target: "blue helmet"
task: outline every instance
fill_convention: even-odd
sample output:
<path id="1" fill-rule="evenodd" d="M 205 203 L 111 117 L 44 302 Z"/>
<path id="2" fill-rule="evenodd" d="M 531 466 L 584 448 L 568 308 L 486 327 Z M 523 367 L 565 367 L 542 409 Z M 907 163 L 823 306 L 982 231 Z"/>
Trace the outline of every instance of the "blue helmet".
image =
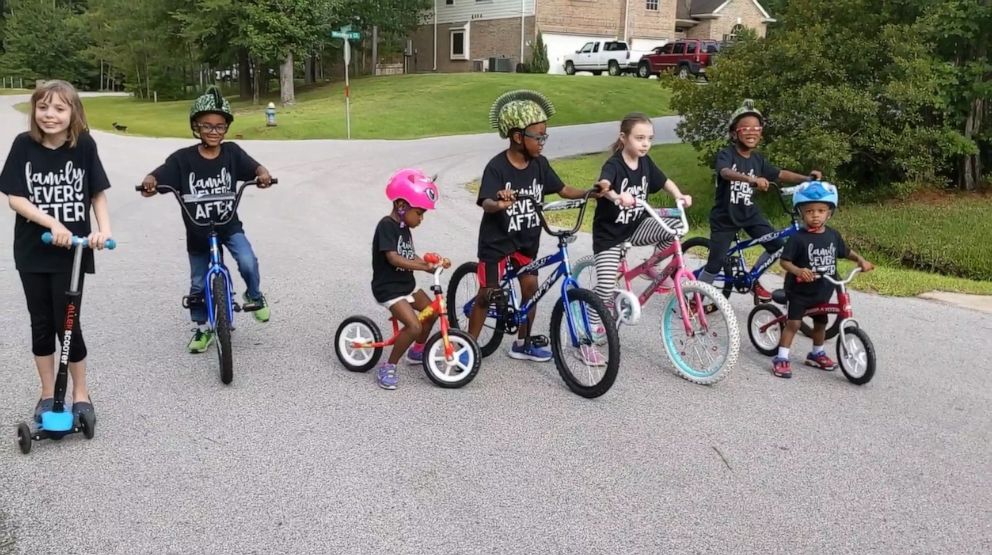
<path id="1" fill-rule="evenodd" d="M 817 202 L 828 204 L 832 209 L 836 209 L 839 201 L 839 197 L 837 189 L 834 185 L 825 181 L 810 181 L 798 188 L 793 195 L 792 199 L 794 207 L 798 209 L 803 204 Z"/>

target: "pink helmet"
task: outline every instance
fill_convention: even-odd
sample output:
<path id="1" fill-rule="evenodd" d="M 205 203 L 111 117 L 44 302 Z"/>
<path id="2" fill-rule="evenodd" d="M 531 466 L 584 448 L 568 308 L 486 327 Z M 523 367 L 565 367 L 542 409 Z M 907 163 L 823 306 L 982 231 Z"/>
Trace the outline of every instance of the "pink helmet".
<path id="1" fill-rule="evenodd" d="M 437 186 L 432 179 L 424 175 L 421 170 L 406 168 L 398 171 L 391 177 L 386 188 L 386 195 L 392 202 L 402 198 L 412 207 L 427 210 L 434 210 L 439 195 Z"/>

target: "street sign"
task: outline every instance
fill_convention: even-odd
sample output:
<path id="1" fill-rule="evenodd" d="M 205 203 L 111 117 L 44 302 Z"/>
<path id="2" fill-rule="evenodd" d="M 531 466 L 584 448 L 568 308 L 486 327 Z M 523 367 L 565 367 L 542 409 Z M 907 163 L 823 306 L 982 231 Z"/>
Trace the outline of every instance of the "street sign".
<path id="1" fill-rule="evenodd" d="M 361 36 L 360 32 L 354 31 L 343 32 L 339 31 L 333 31 L 331 34 L 332 38 L 338 38 L 350 40 L 360 40 Z"/>

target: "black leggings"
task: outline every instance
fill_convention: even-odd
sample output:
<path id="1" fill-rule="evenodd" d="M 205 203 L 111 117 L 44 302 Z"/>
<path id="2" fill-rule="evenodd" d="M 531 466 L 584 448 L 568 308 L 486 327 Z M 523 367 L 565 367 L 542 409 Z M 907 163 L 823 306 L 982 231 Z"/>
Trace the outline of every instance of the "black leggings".
<path id="1" fill-rule="evenodd" d="M 53 355 L 56 350 L 57 340 L 56 333 L 60 339 L 64 331 L 66 304 L 66 292 L 69 288 L 71 273 L 34 273 L 20 272 L 21 279 L 30 316 L 32 339 L 32 353 L 39 357 Z M 80 327 L 79 308 L 77 305 L 77 315 L 75 319 L 69 356 L 69 362 L 79 362 L 86 358 L 87 352 Z M 81 273 L 79 287 L 81 291 L 83 282 L 83 274 Z M 81 305 L 81 297 L 77 302 Z"/>

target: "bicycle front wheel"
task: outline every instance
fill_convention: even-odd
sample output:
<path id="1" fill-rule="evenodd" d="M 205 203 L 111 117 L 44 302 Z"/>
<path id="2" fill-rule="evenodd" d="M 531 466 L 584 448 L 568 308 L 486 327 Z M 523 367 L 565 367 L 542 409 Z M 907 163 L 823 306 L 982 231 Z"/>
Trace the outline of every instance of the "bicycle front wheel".
<path id="1" fill-rule="evenodd" d="M 612 387 L 618 372 L 620 357 L 620 345 L 618 333 L 613 316 L 594 292 L 578 288 L 568 290 L 567 309 L 565 298 L 559 301 L 552 310 L 550 335 L 552 349 L 556 367 L 569 389 L 582 397 L 593 398 L 603 395 Z M 602 325 L 602 330 L 597 330 L 593 323 L 597 316 Z M 596 331 L 601 331 L 604 337 L 597 337 Z"/>
<path id="2" fill-rule="evenodd" d="M 477 273 L 477 263 L 467 262 L 458 267 L 453 274 L 449 282 L 446 303 L 450 327 L 468 332 L 469 327 L 469 319 L 479 291 L 479 283 Z M 494 307 L 490 306 L 489 312 L 481 330 L 477 342 L 483 357 L 487 357 L 497 350 L 503 338 L 503 324 L 494 314 Z"/>
<path id="3" fill-rule="evenodd" d="M 702 384 L 714 384 L 725 378 L 737 362 L 740 345 L 739 329 L 736 317 L 728 300 L 713 286 L 697 281 L 688 281 L 681 284 L 681 296 L 683 303 L 679 302 L 679 295 L 672 294 L 664 309 L 662 324 L 663 342 L 676 374 L 691 382 Z M 686 313 L 683 319 L 683 305 Z"/>
<path id="4" fill-rule="evenodd" d="M 227 287 L 227 282 L 223 275 L 215 274 L 212 281 L 212 294 L 215 316 L 215 327 L 216 339 L 215 344 L 217 348 L 220 367 L 220 375 L 222 383 L 229 384 L 233 381 L 233 354 L 231 348 L 231 324 L 228 312 L 228 304 L 230 300 L 230 293 Z"/>

